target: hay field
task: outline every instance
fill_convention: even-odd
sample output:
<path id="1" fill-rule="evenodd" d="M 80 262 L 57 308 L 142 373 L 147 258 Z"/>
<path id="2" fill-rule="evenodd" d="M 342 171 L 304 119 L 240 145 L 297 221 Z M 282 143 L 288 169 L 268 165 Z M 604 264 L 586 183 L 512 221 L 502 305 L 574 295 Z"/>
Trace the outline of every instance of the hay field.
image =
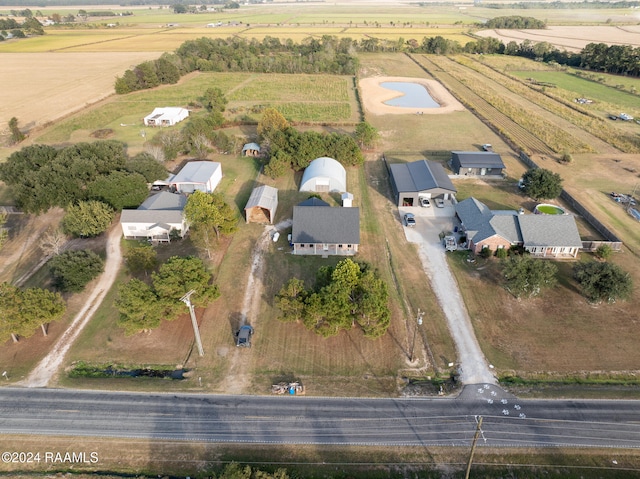
<path id="1" fill-rule="evenodd" d="M 640 26 L 636 25 L 614 26 L 573 26 L 569 25 L 559 26 L 553 25 L 544 30 L 507 30 L 503 29 L 489 30 L 483 30 L 476 33 L 480 36 L 497 38 L 506 44 L 513 40 L 519 43 L 525 40 L 529 40 L 533 42 L 547 42 L 558 48 L 573 52 L 578 52 L 590 43 L 602 43 L 623 45 L 640 46 Z M 637 23 L 640 19 L 636 17 L 633 21 Z"/>
<path id="2" fill-rule="evenodd" d="M 30 129 L 41 126 L 70 114 L 99 101 L 113 94 L 114 79 L 132 65 L 158 57 L 157 52 L 132 52 L 126 53 L 111 52 L 98 55 L 85 53 L 0 53 L 0 62 L 3 66 L 2 79 L 3 85 L 0 91 L 0 123 L 3 129 L 11 117 L 17 117 L 22 128 Z"/>

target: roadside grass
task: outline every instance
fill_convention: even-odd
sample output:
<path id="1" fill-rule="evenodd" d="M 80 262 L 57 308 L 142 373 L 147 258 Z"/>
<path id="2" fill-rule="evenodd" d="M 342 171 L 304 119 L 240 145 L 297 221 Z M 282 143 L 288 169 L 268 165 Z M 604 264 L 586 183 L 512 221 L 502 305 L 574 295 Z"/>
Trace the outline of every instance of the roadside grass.
<path id="1" fill-rule="evenodd" d="M 12 435 L 0 439 L 0 446 L 9 451 L 46 451 L 63 454 L 80 449 L 88 455 L 95 451 L 99 459 L 97 464 L 74 464 L 73 469 L 55 471 L 75 479 L 89 479 L 97 474 L 106 479 L 118 479 L 124 474 L 151 476 L 175 476 L 210 477 L 220 473 L 227 463 L 233 462 L 270 472 L 284 467 L 290 477 L 374 478 L 402 478 L 407 477 L 440 478 L 444 469 L 450 477 L 462 477 L 468 462 L 468 448 L 434 447 L 394 447 L 303 445 L 226 444 L 186 441 L 75 437 Z M 471 473 L 473 477 L 495 478 L 502 477 L 575 479 L 589 477 L 616 479 L 634 477 L 640 466 L 640 460 L 635 450 L 627 449 L 567 448 L 514 448 L 502 449 L 481 446 L 475 453 Z M 0 471 L 16 479 L 23 479 L 54 472 L 50 465 L 42 461 L 29 466 L 5 463 L 0 464 Z M 612 468 L 612 457 L 618 463 Z"/>

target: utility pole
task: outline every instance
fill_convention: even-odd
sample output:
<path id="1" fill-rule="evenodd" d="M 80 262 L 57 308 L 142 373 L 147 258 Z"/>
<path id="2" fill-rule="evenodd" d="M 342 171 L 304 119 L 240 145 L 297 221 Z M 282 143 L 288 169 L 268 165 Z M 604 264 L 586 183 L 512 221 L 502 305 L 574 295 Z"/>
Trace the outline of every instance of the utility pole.
<path id="1" fill-rule="evenodd" d="M 480 434 L 483 418 L 484 417 L 480 416 L 476 419 L 478 420 L 477 425 L 476 431 L 473 439 L 472 446 L 465 475 L 465 479 L 469 479 L 470 471 L 475 450 L 477 441 Z"/>
<path id="2" fill-rule="evenodd" d="M 424 312 L 419 309 L 421 308 L 418 308 L 418 312 L 416 320 L 416 324 L 414 327 L 414 331 L 411 349 L 410 356 L 410 362 L 414 362 L 414 355 L 416 338 L 418 327 L 419 326 L 423 324 L 423 319 Z"/>
<path id="3" fill-rule="evenodd" d="M 193 328 L 194 332 L 195 340 L 198 348 L 199 356 L 203 356 L 204 354 L 203 348 L 201 340 L 198 326 L 193 306 L 190 300 L 190 296 L 196 291 L 192 290 L 179 299 L 186 304 L 189 310 Z"/>

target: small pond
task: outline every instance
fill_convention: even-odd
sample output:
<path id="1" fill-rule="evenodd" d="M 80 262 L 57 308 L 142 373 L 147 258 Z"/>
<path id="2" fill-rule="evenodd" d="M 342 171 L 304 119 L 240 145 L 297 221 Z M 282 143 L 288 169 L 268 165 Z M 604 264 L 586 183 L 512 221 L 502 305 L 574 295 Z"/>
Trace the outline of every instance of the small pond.
<path id="1" fill-rule="evenodd" d="M 397 91 L 403 93 L 403 95 L 384 102 L 385 105 L 412 108 L 439 108 L 440 106 L 429 94 L 426 88 L 422 85 L 416 83 L 404 82 L 384 82 L 379 85 L 387 89 Z"/>

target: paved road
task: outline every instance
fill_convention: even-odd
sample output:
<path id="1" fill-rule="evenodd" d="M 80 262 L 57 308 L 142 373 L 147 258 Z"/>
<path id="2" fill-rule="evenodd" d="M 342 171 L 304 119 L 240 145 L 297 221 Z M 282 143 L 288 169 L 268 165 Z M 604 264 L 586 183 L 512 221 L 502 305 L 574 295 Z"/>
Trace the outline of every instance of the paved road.
<path id="1" fill-rule="evenodd" d="M 11 444 L 11 434 L 173 439 L 193 441 L 293 444 L 422 445 L 469 446 L 476 428 L 476 414 L 484 417 L 481 446 L 597 446 L 631 448 L 640 447 L 640 401 L 565 401 L 517 400 L 492 385 L 467 386 L 458 399 L 388 399 L 227 396 L 171 394 L 167 395 L 43 389 L 0 388 L 0 444 L 5 448 Z"/>
<path id="2" fill-rule="evenodd" d="M 456 345 L 458 356 L 460 379 L 465 384 L 490 383 L 495 384 L 496 380 L 486 361 L 478 343 L 467 311 L 456 281 L 451 272 L 446 260 L 444 248 L 438 235 L 443 231 L 452 231 L 454 210 L 450 202 L 446 202 L 446 208 L 437 208 L 433 206 L 428 208 L 399 208 L 400 218 L 407 212 L 415 213 L 417 225 L 413 228 L 404 227 L 407 240 L 418 245 L 419 254 L 425 272 L 430 281 L 431 286 L 446 317 L 449 329 Z"/>

